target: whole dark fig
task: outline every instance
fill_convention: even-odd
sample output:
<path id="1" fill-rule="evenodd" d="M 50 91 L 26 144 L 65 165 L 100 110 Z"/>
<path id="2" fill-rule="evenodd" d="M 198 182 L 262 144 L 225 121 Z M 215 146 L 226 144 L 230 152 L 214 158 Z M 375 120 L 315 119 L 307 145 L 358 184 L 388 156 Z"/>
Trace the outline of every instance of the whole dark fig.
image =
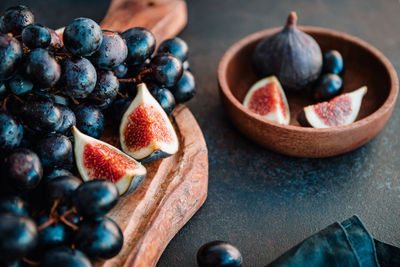
<path id="1" fill-rule="evenodd" d="M 275 34 L 268 36 L 259 43 L 253 53 L 252 58 L 253 67 L 257 75 L 261 77 L 276 75 L 283 86 L 284 90 L 295 91 L 299 91 L 319 77 L 322 67 L 322 55 L 320 47 L 314 39 L 309 35 L 301 31 L 296 28 L 297 16 L 295 12 L 291 12 L 288 17 L 286 24 L 283 29 Z"/>

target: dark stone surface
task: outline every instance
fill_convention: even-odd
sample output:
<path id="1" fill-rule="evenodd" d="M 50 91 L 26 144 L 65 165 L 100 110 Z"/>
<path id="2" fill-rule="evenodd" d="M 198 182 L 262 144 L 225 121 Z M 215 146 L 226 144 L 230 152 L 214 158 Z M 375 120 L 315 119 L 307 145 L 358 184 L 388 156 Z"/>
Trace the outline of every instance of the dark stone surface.
<path id="1" fill-rule="evenodd" d="M 335 221 L 341 221 L 356 213 L 360 216 L 374 237 L 395 245 L 400 245 L 400 184 L 399 175 L 400 141 L 398 132 L 400 127 L 399 104 L 395 109 L 387 125 L 373 140 L 357 150 L 344 155 L 326 159 L 301 159 L 288 157 L 270 152 L 258 147 L 235 130 L 220 105 L 216 72 L 219 60 L 230 45 L 246 35 L 262 29 L 283 25 L 289 11 L 297 10 L 300 24 L 332 28 L 358 36 L 381 50 L 399 70 L 400 64 L 400 25 L 398 17 L 400 5 L 397 1 L 356 0 L 351 1 L 307 0 L 302 1 L 224 0 L 189 0 L 189 24 L 181 35 L 190 45 L 190 63 L 198 84 L 198 96 L 188 104 L 202 128 L 208 145 L 210 170 L 208 199 L 200 210 L 170 243 L 157 266 L 195 266 L 195 256 L 198 248 L 204 243 L 216 239 L 229 241 L 240 249 L 244 258 L 244 266 L 263 266 L 308 236 Z M 53 1 L 24 1 L 33 7 L 39 21 L 55 28 L 79 16 L 88 16 L 100 21 L 108 6 L 107 1 Z M 2 0 L 0 4 L 0 10 L 16 1 Z"/>

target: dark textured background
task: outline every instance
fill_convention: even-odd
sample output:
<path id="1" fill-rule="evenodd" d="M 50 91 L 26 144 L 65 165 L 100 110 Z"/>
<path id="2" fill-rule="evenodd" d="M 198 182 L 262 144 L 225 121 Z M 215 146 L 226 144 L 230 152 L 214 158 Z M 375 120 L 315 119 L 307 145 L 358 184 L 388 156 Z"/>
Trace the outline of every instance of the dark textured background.
<path id="1" fill-rule="evenodd" d="M 236 245 L 244 255 L 244 266 L 263 266 L 306 237 L 336 220 L 341 220 L 358 213 L 374 237 L 395 245 L 400 245 L 400 183 L 399 178 L 400 152 L 399 135 L 400 125 L 399 104 L 395 109 L 387 125 L 372 141 L 355 151 L 344 155 L 326 159 L 301 159 L 282 156 L 257 147 L 236 131 L 229 121 L 219 101 L 216 71 L 219 59 L 230 45 L 246 35 L 263 29 L 282 25 L 289 11 L 297 10 L 300 24 L 332 28 L 358 36 L 381 50 L 399 70 L 400 63 L 400 3 L 396 0 L 324 1 L 320 0 L 298 1 L 234 0 L 192 0 L 188 2 L 189 12 L 189 23 L 181 35 L 188 43 L 191 50 L 190 59 L 192 68 L 198 83 L 198 95 L 188 104 L 204 132 L 209 151 L 209 196 L 203 207 L 199 211 L 171 242 L 160 260 L 158 266 L 195 266 L 196 251 L 205 242 L 217 239 L 226 240 Z M 108 1 L 102 0 L 34 1 L 21 1 L 1 0 L 0 10 L 18 2 L 23 2 L 33 7 L 39 22 L 55 28 L 65 24 L 75 17 L 88 16 L 99 22 L 108 8 Z"/>

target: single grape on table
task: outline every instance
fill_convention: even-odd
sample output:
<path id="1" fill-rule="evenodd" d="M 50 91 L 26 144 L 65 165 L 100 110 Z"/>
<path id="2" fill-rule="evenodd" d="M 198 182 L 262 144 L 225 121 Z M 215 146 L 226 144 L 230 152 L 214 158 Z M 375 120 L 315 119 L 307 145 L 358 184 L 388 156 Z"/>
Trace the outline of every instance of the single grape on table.
<path id="1" fill-rule="evenodd" d="M 20 5 L 8 8 L 0 14 L 0 104 L 0 157 L 3 173 L 0 182 L 0 266 L 91 266 L 99 259 L 108 259 L 118 255 L 123 245 L 123 234 L 117 223 L 106 215 L 117 203 L 120 194 L 134 191 L 146 175 L 145 167 L 128 153 L 101 141 L 108 128 L 113 129 L 117 138 L 122 128 L 131 135 L 124 135 L 124 143 L 129 144 L 135 143 L 140 155 L 145 155 L 147 161 L 169 156 L 176 152 L 178 147 L 175 131 L 169 118 L 178 103 L 189 101 L 195 95 L 196 89 L 193 76 L 188 69 L 188 44 L 178 36 L 161 42 L 156 52 L 156 38 L 150 30 L 138 26 L 121 33 L 102 28 L 90 18 L 76 18 L 62 30 L 55 30 L 37 23 L 33 12 L 28 6 Z M 145 92 L 146 98 L 142 99 L 139 92 Z M 173 137 L 173 144 L 168 144 L 169 137 Z M 147 91 L 145 83 L 150 88 L 151 94 Z"/>

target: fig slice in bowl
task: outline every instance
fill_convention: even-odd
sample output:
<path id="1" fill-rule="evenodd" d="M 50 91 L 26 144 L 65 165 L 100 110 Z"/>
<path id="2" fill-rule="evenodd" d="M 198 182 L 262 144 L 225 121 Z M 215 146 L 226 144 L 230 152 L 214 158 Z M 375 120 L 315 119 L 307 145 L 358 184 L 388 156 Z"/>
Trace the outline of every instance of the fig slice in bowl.
<path id="1" fill-rule="evenodd" d="M 284 92 L 278 79 L 274 76 L 269 76 L 258 81 L 254 84 L 251 87 L 244 99 L 243 104 L 246 108 L 268 120 L 274 121 L 278 123 L 285 124 L 289 124 L 290 120 L 290 114 L 288 102 Z"/>
<path id="2" fill-rule="evenodd" d="M 318 103 L 314 105 L 310 105 L 304 108 L 304 112 L 305 118 L 310 125 L 315 128 L 326 128 L 338 126 L 342 126 L 347 125 L 355 121 L 358 115 L 363 97 L 367 92 L 367 88 L 368 87 L 364 86 L 352 92 L 340 95 L 334 98 L 329 101 L 323 102 Z"/>
<path id="3" fill-rule="evenodd" d="M 116 184 L 120 195 L 134 191 L 142 181 L 146 175 L 146 169 L 137 161 L 116 148 L 104 142 L 84 134 L 80 132 L 74 125 L 73 129 L 74 143 L 74 149 L 77 168 L 84 181 L 87 181 L 95 179 L 106 179 Z"/>

